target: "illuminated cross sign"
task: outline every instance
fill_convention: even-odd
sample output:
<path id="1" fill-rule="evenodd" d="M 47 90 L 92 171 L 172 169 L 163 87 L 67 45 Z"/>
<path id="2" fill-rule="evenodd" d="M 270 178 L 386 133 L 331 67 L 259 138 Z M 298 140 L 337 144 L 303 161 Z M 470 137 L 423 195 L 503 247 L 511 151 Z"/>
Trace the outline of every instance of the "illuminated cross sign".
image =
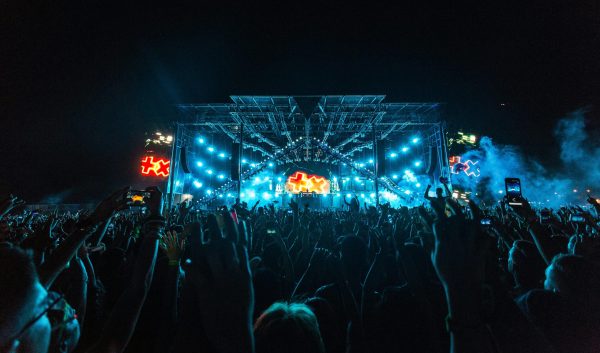
<path id="1" fill-rule="evenodd" d="M 296 171 L 295 173 L 288 177 L 285 187 L 287 192 L 292 193 L 314 192 L 318 194 L 328 194 L 330 191 L 330 182 L 324 177 L 316 175 L 308 175 L 306 172 Z"/>
<path id="2" fill-rule="evenodd" d="M 449 164 L 451 173 L 455 174 L 459 174 L 460 172 L 464 172 L 467 176 L 480 177 L 480 172 L 478 167 L 476 167 L 478 161 L 465 160 L 467 161 L 461 163 L 461 156 L 452 156 L 449 160 Z"/>
<path id="3" fill-rule="evenodd" d="M 151 156 L 145 156 L 141 161 L 141 174 L 147 176 L 161 176 L 165 177 L 169 175 L 170 169 L 170 161 L 167 159 Z"/>

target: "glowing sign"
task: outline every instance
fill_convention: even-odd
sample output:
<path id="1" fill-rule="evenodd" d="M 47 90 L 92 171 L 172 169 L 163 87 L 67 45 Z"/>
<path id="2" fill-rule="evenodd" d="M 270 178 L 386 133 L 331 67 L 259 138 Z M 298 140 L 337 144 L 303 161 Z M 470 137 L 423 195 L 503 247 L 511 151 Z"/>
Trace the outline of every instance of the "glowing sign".
<path id="1" fill-rule="evenodd" d="M 149 156 L 145 156 L 141 161 L 141 174 L 148 176 L 163 176 L 165 177 L 169 175 L 170 169 L 170 160 L 157 157 Z"/>
<path id="2" fill-rule="evenodd" d="M 316 175 L 308 175 L 306 172 L 296 171 L 295 173 L 288 177 L 285 187 L 287 193 L 314 192 L 318 194 L 328 194 L 330 191 L 330 182 L 324 177 Z"/>
<path id="3" fill-rule="evenodd" d="M 452 174 L 458 174 L 463 171 L 467 176 L 480 177 L 480 172 L 478 167 L 476 167 L 479 161 L 475 161 L 467 160 L 461 163 L 461 156 L 451 156 L 449 162 L 450 170 Z"/>

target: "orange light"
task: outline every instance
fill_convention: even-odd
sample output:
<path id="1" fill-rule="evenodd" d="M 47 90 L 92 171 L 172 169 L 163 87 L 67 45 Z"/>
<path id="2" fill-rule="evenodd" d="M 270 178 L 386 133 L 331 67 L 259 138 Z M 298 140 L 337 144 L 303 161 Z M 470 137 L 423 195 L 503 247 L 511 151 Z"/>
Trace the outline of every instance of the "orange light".
<path id="1" fill-rule="evenodd" d="M 304 172 L 298 171 L 293 174 L 289 176 L 285 186 L 286 192 L 290 193 L 313 192 L 320 194 L 328 194 L 330 191 L 330 182 L 324 177 L 316 175 L 309 175 Z"/>
<path id="2" fill-rule="evenodd" d="M 138 202 L 139 203 L 143 203 L 144 201 L 144 197 L 141 195 L 132 195 L 132 198 L 131 198 L 134 203 Z"/>
<path id="3" fill-rule="evenodd" d="M 161 176 L 165 177 L 169 175 L 170 171 L 170 160 L 158 157 L 149 156 L 145 156 L 141 161 L 141 174 L 148 176 Z"/>

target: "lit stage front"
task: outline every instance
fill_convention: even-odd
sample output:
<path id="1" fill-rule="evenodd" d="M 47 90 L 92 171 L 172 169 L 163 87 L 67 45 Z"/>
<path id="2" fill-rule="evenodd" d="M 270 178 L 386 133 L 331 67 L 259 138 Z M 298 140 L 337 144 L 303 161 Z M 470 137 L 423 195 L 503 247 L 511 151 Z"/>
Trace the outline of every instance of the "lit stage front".
<path id="1" fill-rule="evenodd" d="M 237 197 L 251 205 L 260 199 L 265 203 L 286 206 L 292 198 L 316 208 L 339 208 L 344 206 L 344 199 L 356 195 L 365 204 L 375 205 L 384 201 L 399 205 L 417 204 L 427 184 L 435 184 L 440 176 L 448 177 L 449 171 L 443 123 L 439 118 L 439 103 L 387 103 L 383 95 L 360 96 L 231 96 L 232 103 L 212 104 L 184 104 L 177 106 L 181 114 L 172 146 L 171 165 L 167 190 L 167 204 L 172 205 L 184 198 L 191 199 L 205 208 L 234 204 Z"/>

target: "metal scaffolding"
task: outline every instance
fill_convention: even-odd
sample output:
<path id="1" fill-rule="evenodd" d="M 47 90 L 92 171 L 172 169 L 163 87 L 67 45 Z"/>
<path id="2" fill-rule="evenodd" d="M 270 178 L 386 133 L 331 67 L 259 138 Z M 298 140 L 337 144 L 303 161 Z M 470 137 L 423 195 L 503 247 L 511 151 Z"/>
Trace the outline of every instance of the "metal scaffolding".
<path id="1" fill-rule="evenodd" d="M 172 170 L 168 190 L 173 198 L 172 182 L 177 176 L 180 149 L 187 145 L 183 141 L 198 133 L 224 135 L 233 142 L 243 141 L 242 148 L 260 152 L 264 161 L 268 160 L 278 164 L 284 164 L 292 162 L 312 161 L 330 163 L 351 162 L 356 153 L 365 150 L 374 150 L 373 130 L 378 132 L 378 139 L 393 141 L 412 131 L 419 131 L 428 147 L 435 152 L 436 176 L 448 176 L 448 162 L 443 122 L 439 119 L 441 103 L 385 103 L 385 95 L 326 95 L 322 96 L 230 96 L 230 103 L 204 104 L 181 104 L 176 106 L 180 114 L 177 126 L 176 140 L 173 146 Z M 290 149 L 291 144 L 303 143 L 304 147 Z M 386 180 L 382 184 L 393 190 L 393 186 Z"/>

